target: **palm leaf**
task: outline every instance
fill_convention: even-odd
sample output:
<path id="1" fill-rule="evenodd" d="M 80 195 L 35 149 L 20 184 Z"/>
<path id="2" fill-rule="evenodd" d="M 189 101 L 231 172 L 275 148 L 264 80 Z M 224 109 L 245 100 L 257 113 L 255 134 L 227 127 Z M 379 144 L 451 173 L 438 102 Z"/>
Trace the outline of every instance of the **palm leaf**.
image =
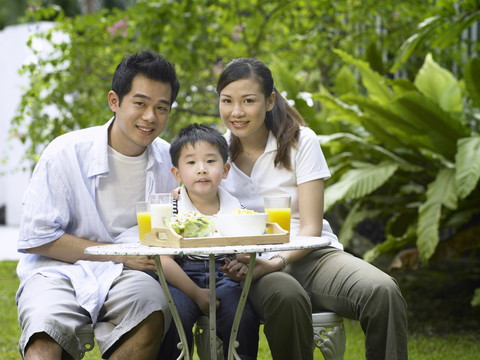
<path id="1" fill-rule="evenodd" d="M 354 231 L 355 226 L 362 221 L 366 219 L 371 218 L 378 216 L 381 212 L 381 210 L 366 210 L 361 207 L 361 202 L 356 202 L 355 204 L 349 212 L 345 220 L 339 233 L 339 240 L 341 244 L 346 248 L 353 237 Z"/>
<path id="2" fill-rule="evenodd" d="M 437 36 L 433 42 L 431 47 L 434 48 L 445 49 L 445 48 L 458 40 L 464 30 L 468 28 L 477 21 L 480 17 L 480 11 L 478 10 L 471 13 L 461 14 L 455 17 L 450 21 L 449 25 L 441 34 Z"/>
<path id="3" fill-rule="evenodd" d="M 424 63 L 417 74 L 414 82 L 415 86 L 424 94 L 440 106 L 444 110 L 448 112 L 455 112 L 459 113 L 463 110 L 463 105 L 461 89 L 459 83 L 455 78 L 452 73 L 442 67 L 434 61 L 430 52 L 426 57 Z"/>
<path id="4" fill-rule="evenodd" d="M 383 156 L 393 161 L 398 163 L 401 168 L 407 171 L 420 171 L 423 169 L 416 165 L 410 163 L 406 161 L 399 156 L 394 153 L 389 151 L 382 147 L 374 144 L 370 141 L 350 133 L 339 133 L 341 132 L 328 135 L 317 135 L 320 145 L 324 145 L 330 142 L 339 142 L 341 141 L 345 143 L 350 142 L 357 143 L 362 146 L 362 150 L 374 151 L 379 153 Z"/>
<path id="5" fill-rule="evenodd" d="M 365 167 L 358 169 L 352 169 L 343 174 L 339 181 L 326 188 L 325 193 L 325 211 L 326 211 L 337 202 L 346 199 L 356 199 L 371 193 L 384 184 L 395 172 L 399 167 L 398 163 L 385 161 L 377 165 L 375 164 L 365 164 Z"/>
<path id="6" fill-rule="evenodd" d="M 474 136 L 467 138 L 463 138 L 458 141 L 458 148 L 455 160 L 456 160 L 456 176 L 455 181 L 457 194 L 462 199 L 469 195 L 476 187 L 480 177 L 480 136 Z"/>
<path id="7" fill-rule="evenodd" d="M 332 50 L 341 57 L 344 61 L 353 65 L 357 68 L 361 75 L 363 84 L 367 90 L 369 95 L 373 100 L 381 103 L 383 102 L 387 102 L 393 97 L 393 93 L 391 89 L 387 86 L 388 79 L 384 77 L 378 73 L 372 70 L 368 62 L 356 59 L 344 51 L 337 49 Z"/>
<path id="8" fill-rule="evenodd" d="M 480 58 L 473 58 L 466 64 L 464 72 L 464 79 L 466 86 L 468 92 L 472 101 L 475 106 L 480 107 Z"/>
<path id="9" fill-rule="evenodd" d="M 455 178 L 455 169 L 442 169 L 438 174 L 436 179 L 428 186 L 427 199 L 419 208 L 419 214 L 417 228 L 417 246 L 419 250 L 420 257 L 423 263 L 427 263 L 430 258 L 433 254 L 439 241 L 439 227 L 442 205 L 444 205 L 452 209 L 456 208 L 456 196 L 454 180 Z"/>
<path id="10" fill-rule="evenodd" d="M 394 63 L 390 69 L 390 72 L 393 73 L 398 70 L 403 63 L 408 59 L 419 43 L 424 42 L 436 29 L 444 24 L 444 19 L 438 16 L 434 16 L 426 19 L 419 24 L 417 32 L 409 37 L 406 41 L 403 42 L 400 48 L 395 57 Z"/>
<path id="11" fill-rule="evenodd" d="M 387 238 L 384 242 L 377 245 L 373 248 L 369 250 L 363 255 L 363 259 L 368 262 L 374 261 L 378 256 L 391 252 L 395 252 L 414 242 L 415 236 L 415 227 L 411 223 L 407 228 L 405 232 L 401 237 L 397 237 L 390 234 L 387 235 Z"/>
<path id="12" fill-rule="evenodd" d="M 458 138 L 464 137 L 468 136 L 468 130 L 460 120 L 450 115 L 444 111 L 435 103 L 428 98 L 416 92 L 407 92 L 392 102 L 392 109 L 402 118 L 418 126 L 426 135 L 430 140 L 432 145 L 431 150 L 443 155 L 447 158 L 453 160 L 456 150 L 456 143 Z"/>

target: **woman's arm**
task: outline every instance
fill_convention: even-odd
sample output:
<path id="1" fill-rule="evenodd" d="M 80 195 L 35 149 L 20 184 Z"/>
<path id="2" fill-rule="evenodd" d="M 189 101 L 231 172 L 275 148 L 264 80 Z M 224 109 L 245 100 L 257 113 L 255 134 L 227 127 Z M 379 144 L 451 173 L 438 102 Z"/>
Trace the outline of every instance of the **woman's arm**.
<path id="1" fill-rule="evenodd" d="M 321 236 L 322 232 L 323 222 L 324 196 L 324 180 L 322 179 L 315 180 L 300 184 L 298 188 L 299 216 L 300 220 L 300 229 L 297 235 L 300 236 Z M 307 250 L 297 250 L 281 252 L 280 254 L 286 258 L 288 263 L 292 263 L 302 258 L 314 249 L 309 249 Z M 283 260 L 279 258 L 274 258 L 277 264 L 279 263 L 279 270 L 283 265 Z"/>
<path id="2" fill-rule="evenodd" d="M 323 179 L 318 179 L 298 185 L 298 195 L 299 207 L 300 225 L 299 236 L 321 236 L 323 223 L 324 191 L 324 183 Z M 284 264 L 283 259 L 276 257 L 269 259 L 262 258 L 256 259 L 253 278 L 256 279 L 269 273 L 280 270 Z M 248 264 L 248 256 L 238 256 L 236 262 L 235 260 L 226 265 L 224 269 L 226 275 L 236 280 L 241 280 L 245 278 L 245 271 L 240 269 L 244 264 Z M 287 259 L 287 263 L 292 263 L 302 258 L 314 249 L 309 249 L 305 250 L 294 250 L 278 253 Z"/>

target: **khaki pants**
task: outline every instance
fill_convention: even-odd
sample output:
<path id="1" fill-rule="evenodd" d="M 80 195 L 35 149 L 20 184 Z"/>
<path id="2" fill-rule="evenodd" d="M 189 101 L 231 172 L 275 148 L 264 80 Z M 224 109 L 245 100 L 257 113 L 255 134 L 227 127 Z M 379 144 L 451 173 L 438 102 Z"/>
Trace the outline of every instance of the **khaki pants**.
<path id="1" fill-rule="evenodd" d="M 407 335 L 406 304 L 395 280 L 374 266 L 341 250 L 329 248 L 314 251 L 295 263 L 288 265 L 284 273 L 278 272 L 269 274 L 255 281 L 250 289 L 249 298 L 257 312 L 264 322 L 264 330 L 271 349 L 273 359 L 313 359 L 313 335 L 311 313 L 328 310 L 347 318 L 359 320 L 365 333 L 366 355 L 367 360 L 384 360 L 407 359 Z"/>
<path id="2" fill-rule="evenodd" d="M 166 298 L 161 287 L 155 279 L 143 272 L 139 271 L 124 269 L 121 275 L 114 282 L 100 313 L 97 323 L 93 325 L 88 312 L 78 305 L 72 285 L 69 279 L 58 276 L 46 276 L 39 274 L 33 276 L 26 284 L 18 302 L 18 317 L 22 333 L 19 344 L 19 349 L 23 359 L 26 344 L 34 333 L 45 332 L 50 336 L 75 360 L 81 359 L 89 348 L 88 344 L 94 345 L 93 336 L 97 340 L 101 353 L 105 354 L 120 338 L 148 316 L 155 311 L 163 311 L 165 330 L 170 326 L 171 316 Z"/>

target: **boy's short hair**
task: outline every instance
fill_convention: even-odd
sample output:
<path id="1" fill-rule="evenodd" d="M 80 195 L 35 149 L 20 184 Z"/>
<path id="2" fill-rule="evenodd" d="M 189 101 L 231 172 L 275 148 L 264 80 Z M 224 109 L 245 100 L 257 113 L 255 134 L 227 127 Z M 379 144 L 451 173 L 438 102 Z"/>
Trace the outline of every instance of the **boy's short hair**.
<path id="1" fill-rule="evenodd" d="M 124 96 L 131 91 L 133 79 L 138 75 L 142 75 L 152 80 L 171 84 L 171 105 L 175 100 L 179 91 L 180 85 L 176 75 L 175 66 L 163 56 L 153 51 L 145 50 L 139 51 L 141 52 L 126 55 L 118 65 L 113 76 L 112 83 L 112 90 L 119 96 L 120 105 Z"/>
<path id="2" fill-rule="evenodd" d="M 178 163 L 181 151 L 186 144 L 190 144 L 193 146 L 199 141 L 205 141 L 216 147 L 219 151 L 222 157 L 224 163 L 226 163 L 228 159 L 228 145 L 226 140 L 223 135 L 219 131 L 212 127 L 205 125 L 194 123 L 181 129 L 171 143 L 170 148 L 170 153 L 172 164 L 176 167 L 178 167 Z"/>

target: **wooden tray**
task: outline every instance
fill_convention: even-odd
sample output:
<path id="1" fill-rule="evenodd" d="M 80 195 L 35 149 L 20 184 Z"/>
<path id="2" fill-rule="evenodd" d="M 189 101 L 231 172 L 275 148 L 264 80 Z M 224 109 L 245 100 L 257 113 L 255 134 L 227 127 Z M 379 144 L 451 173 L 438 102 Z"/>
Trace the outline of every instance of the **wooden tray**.
<path id="1" fill-rule="evenodd" d="M 289 232 L 284 230 L 276 223 L 267 223 L 266 227 L 271 230 L 271 234 L 258 235 L 252 236 L 237 236 L 215 237 L 184 238 L 176 233 L 173 229 L 168 227 L 154 228 L 149 233 L 145 234 L 143 243 L 144 245 L 161 247 L 180 248 L 210 247 L 215 246 L 240 245 L 254 245 L 289 243 Z"/>

